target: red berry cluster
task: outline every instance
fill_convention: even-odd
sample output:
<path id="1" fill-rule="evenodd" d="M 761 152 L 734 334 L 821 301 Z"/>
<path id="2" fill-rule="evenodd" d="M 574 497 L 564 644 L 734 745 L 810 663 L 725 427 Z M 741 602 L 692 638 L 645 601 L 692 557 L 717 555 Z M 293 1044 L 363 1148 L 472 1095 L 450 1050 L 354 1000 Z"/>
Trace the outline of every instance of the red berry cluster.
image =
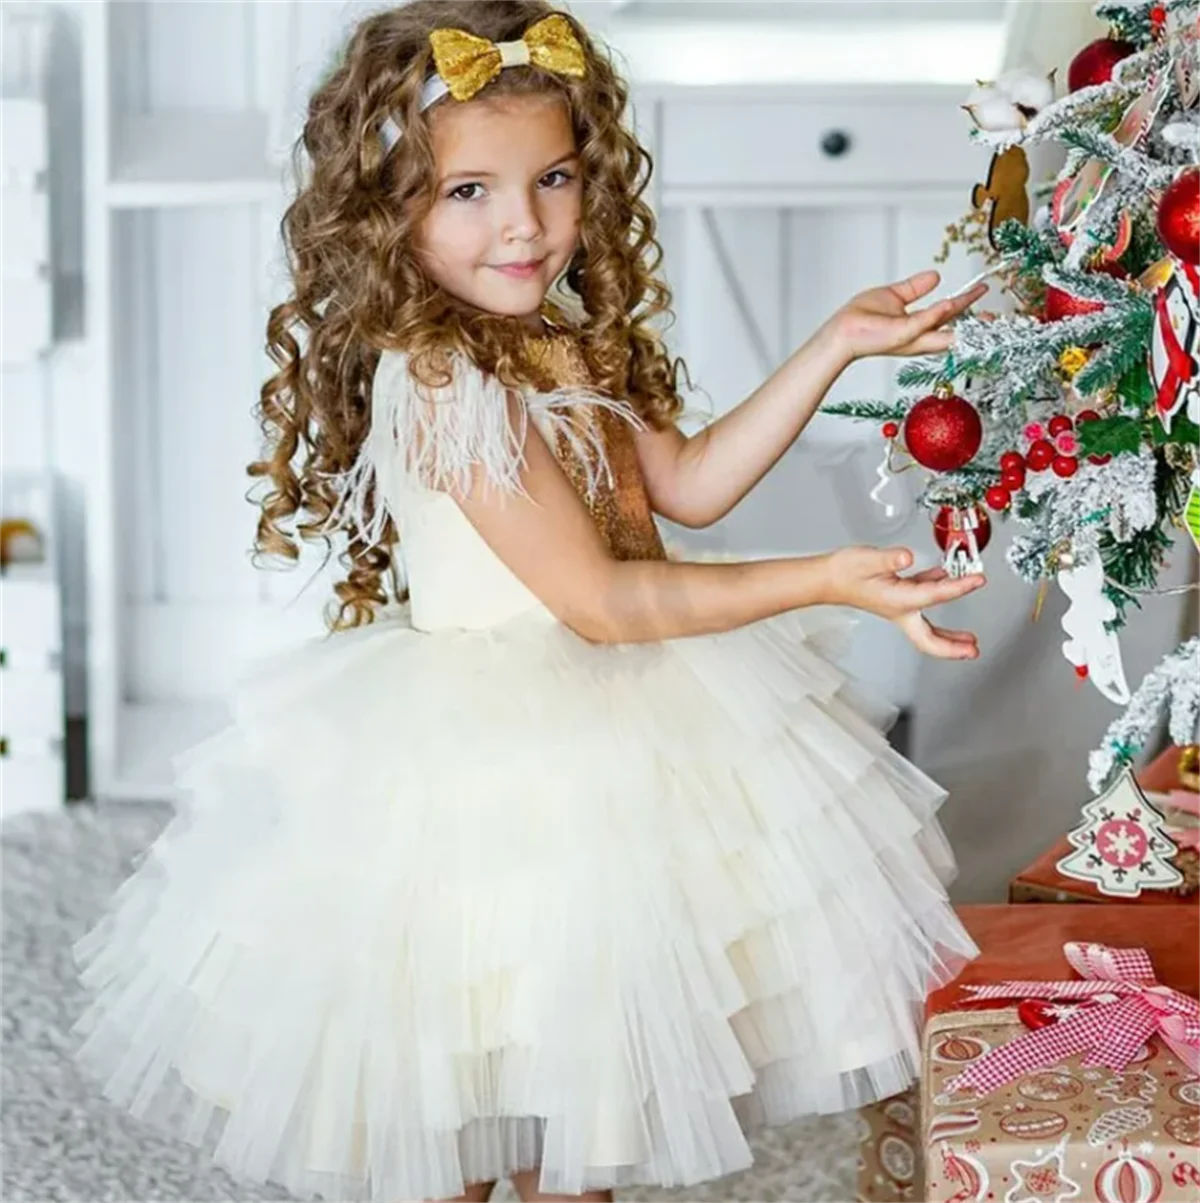
<path id="1" fill-rule="evenodd" d="M 1024 487 L 1027 471 L 1040 472 L 1050 469 L 1059 477 L 1065 479 L 1072 477 L 1078 469 L 1078 442 L 1075 432 L 1077 424 L 1098 419 L 1100 415 L 1095 410 L 1083 410 L 1074 419 L 1064 414 L 1054 415 L 1045 426 L 1045 436 L 1033 440 L 1024 455 L 1016 451 L 1005 452 L 1000 459 L 1000 481 L 985 492 L 985 500 L 989 508 L 998 511 L 1007 510 L 1011 505 L 1013 493 Z M 1111 455 L 1093 455 L 1088 457 L 1091 463 L 1102 464 L 1111 459 Z"/>

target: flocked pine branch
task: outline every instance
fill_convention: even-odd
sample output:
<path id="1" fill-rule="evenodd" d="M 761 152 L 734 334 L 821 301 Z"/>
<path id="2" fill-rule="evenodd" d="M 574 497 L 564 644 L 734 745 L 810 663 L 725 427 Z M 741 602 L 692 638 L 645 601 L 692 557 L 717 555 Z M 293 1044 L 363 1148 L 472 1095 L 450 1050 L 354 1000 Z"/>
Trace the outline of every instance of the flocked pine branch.
<path id="1" fill-rule="evenodd" d="M 1197 742 L 1197 725 L 1200 718 L 1200 637 L 1192 637 L 1170 654 L 1143 679 L 1123 714 L 1108 727 L 1099 747 L 1090 755 L 1088 782 L 1093 792 L 1100 793 L 1124 766 L 1131 764 L 1153 734 L 1165 710 L 1168 715 L 1169 735 L 1173 742 L 1180 745 Z"/>
<path id="2" fill-rule="evenodd" d="M 898 421 L 904 419 L 906 408 L 899 403 L 887 403 L 874 400 L 854 400 L 856 401 L 838 402 L 821 406 L 821 412 L 829 415 L 848 417 L 866 421 L 881 422 L 892 420 Z"/>
<path id="3" fill-rule="evenodd" d="M 1075 386 L 1080 395 L 1090 395 L 1123 378 L 1128 371 L 1141 363 L 1145 356 L 1145 347 L 1150 337 L 1153 315 L 1148 311 L 1132 313 L 1126 320 L 1120 337 L 1114 339 L 1101 349 L 1078 374 L 1075 379 Z"/>
<path id="4" fill-rule="evenodd" d="M 1174 170 L 1169 166 L 1156 163 L 1138 150 L 1123 146 L 1114 139 L 1111 134 L 1085 127 L 1069 127 L 1061 130 L 1056 137 L 1064 144 L 1084 151 L 1089 158 L 1094 158 L 1111 165 L 1124 176 L 1146 190 L 1155 190 L 1165 188 L 1174 178 Z"/>

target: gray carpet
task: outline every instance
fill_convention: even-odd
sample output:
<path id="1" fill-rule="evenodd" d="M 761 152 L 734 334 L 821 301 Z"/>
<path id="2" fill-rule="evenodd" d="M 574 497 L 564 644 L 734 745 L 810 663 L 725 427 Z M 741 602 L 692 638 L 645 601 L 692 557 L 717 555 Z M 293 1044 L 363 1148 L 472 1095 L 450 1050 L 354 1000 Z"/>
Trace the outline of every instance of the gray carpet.
<path id="1" fill-rule="evenodd" d="M 3 1063 L 0 1077 L 4 1203 L 79 1203 L 202 1200 L 286 1200 L 295 1198 L 282 1189 L 243 1183 L 212 1167 L 201 1152 L 184 1141 L 172 1141 L 104 1100 L 68 1057 L 68 1029 L 82 1010 L 87 997 L 75 978 L 69 946 L 95 922 L 109 896 L 131 870 L 133 855 L 152 841 L 170 818 L 169 807 L 140 805 L 102 806 L 76 802 L 57 815 L 18 815 L 3 824 Z M 627 1200 L 785 1200 L 791 1203 L 842 1203 L 853 1198 L 855 1117 L 824 1117 L 768 1132 L 756 1142 L 754 1170 L 683 1191 L 636 1190 L 620 1194 Z M 492 1196 L 496 1201 L 516 1198 L 505 1183 Z"/>

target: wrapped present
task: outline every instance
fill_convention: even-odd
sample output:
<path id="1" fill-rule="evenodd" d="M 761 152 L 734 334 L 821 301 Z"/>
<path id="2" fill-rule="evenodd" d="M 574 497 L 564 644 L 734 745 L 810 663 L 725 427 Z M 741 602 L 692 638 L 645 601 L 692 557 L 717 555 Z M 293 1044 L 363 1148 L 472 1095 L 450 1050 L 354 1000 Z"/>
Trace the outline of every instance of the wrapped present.
<path id="1" fill-rule="evenodd" d="M 925 1195 L 931 1203 L 1063 1203 L 1096 1200 L 1106 1203 L 1200 1203 L 1200 910 L 1160 906 L 1157 910 L 1035 904 L 1022 906 L 960 907 L 960 915 L 982 952 L 957 979 L 928 999 L 921 1094 Z"/>
<path id="2" fill-rule="evenodd" d="M 857 1203 L 902 1203 L 923 1198 L 919 1131 L 919 1092 L 914 1086 L 901 1094 L 860 1108 L 858 1113 L 859 1147 L 857 1170 Z"/>
<path id="3" fill-rule="evenodd" d="M 1153 906 L 1171 904 L 1196 907 L 1197 903 L 1197 886 L 1200 881 L 1200 819 L 1195 811 L 1200 797 L 1195 791 L 1195 771 L 1192 761 L 1192 749 L 1172 746 L 1135 775 L 1138 785 L 1166 817 L 1166 831 L 1179 850 L 1170 859 L 1183 877 L 1183 883 L 1170 890 L 1156 889 L 1144 890 L 1136 896 L 1118 898 L 1102 893 L 1093 883 L 1068 877 L 1058 870 L 1058 863 L 1072 852 L 1071 843 L 1065 835 L 1013 878 L 1009 886 L 1009 901 L 1013 903 L 1089 902 L 1118 901 L 1124 905 Z"/>

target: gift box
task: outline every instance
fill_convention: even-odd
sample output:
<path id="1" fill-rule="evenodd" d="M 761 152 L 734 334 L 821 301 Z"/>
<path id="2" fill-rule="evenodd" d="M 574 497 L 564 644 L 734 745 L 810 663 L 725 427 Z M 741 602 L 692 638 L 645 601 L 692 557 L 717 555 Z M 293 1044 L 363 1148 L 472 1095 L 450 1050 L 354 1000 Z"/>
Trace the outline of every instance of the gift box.
<path id="1" fill-rule="evenodd" d="M 1096 1200 L 1100 1203 L 1200 1203 L 1200 1063 L 1179 1033 L 1197 1034 L 1191 1016 L 1200 1013 L 1200 912 L 1195 908 L 1102 908 L 1089 904 L 960 907 L 959 915 L 982 951 L 957 979 L 927 999 L 920 1101 L 925 1199 L 932 1203 L 1063 1203 Z M 1017 980 L 1055 994 L 1065 988 L 1088 996 L 1067 999 L 1030 997 L 978 998 L 972 988 Z M 954 1080 L 964 1071 L 979 1074 L 986 1086 L 967 1090 Z M 1170 1014 L 1169 1037 L 1137 1025 Z M 1124 1068 L 1112 1068 L 1120 1039 L 1131 1045 Z M 1087 1031 L 1090 1047 L 1077 1050 L 1072 1033 Z M 1149 992 L 1144 976 L 1150 966 L 1160 988 Z M 1065 952 L 1077 959 L 1084 952 L 1085 970 L 1072 969 Z M 986 1088 L 1004 1076 L 1005 1058 L 1013 1062 L 1010 1080 Z M 1129 951 L 1144 948 L 1150 964 Z"/>
<path id="2" fill-rule="evenodd" d="M 915 1085 L 907 1091 L 880 1102 L 861 1107 L 858 1112 L 857 1203 L 902 1203 L 923 1198 L 921 1144 L 919 1130 L 919 1090 Z"/>
<path id="3" fill-rule="evenodd" d="M 1200 857 L 1192 846 L 1182 847 L 1172 860 L 1185 878 L 1184 885 L 1169 890 L 1152 889 L 1130 898 L 1117 898 L 1101 893 L 1093 883 L 1067 877 L 1058 870 L 1057 863 L 1071 853 L 1072 846 L 1065 835 L 1012 879 L 1009 886 L 1009 903 L 1118 902 L 1128 905 L 1154 906 L 1172 904 L 1196 907 L 1200 901 L 1196 889 Z M 1135 775 L 1139 785 L 1165 814 L 1172 837 L 1178 839 L 1181 832 L 1196 829 L 1197 816 L 1186 814 L 1170 804 L 1173 793 L 1178 799 L 1178 791 L 1194 793 L 1194 769 L 1190 767 L 1190 751 L 1172 746 Z"/>

